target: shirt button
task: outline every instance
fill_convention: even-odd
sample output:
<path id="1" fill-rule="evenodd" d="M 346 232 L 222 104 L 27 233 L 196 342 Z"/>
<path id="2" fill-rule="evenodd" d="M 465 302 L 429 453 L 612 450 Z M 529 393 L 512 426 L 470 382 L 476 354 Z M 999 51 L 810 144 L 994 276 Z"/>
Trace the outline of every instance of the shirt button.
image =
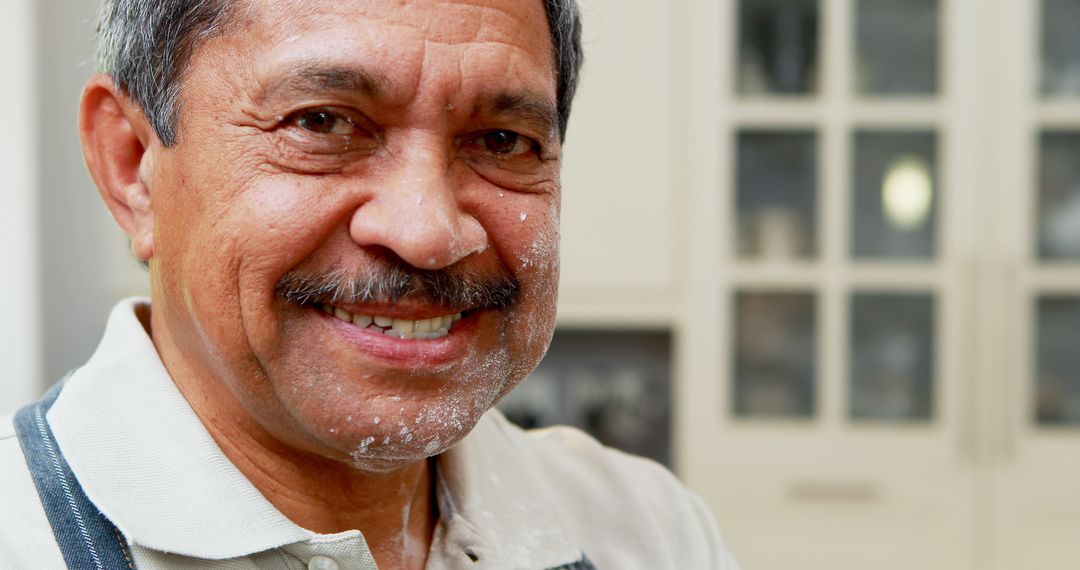
<path id="1" fill-rule="evenodd" d="M 339 570 L 339 565 L 335 560 L 329 557 L 319 555 L 317 556 L 313 556 L 308 563 L 309 570 Z"/>

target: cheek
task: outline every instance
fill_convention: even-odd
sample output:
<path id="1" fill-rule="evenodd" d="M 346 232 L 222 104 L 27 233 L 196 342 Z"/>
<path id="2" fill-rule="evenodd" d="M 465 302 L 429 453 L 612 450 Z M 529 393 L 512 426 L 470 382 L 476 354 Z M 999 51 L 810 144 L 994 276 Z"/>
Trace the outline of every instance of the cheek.
<path id="1" fill-rule="evenodd" d="M 516 379 L 530 373 L 548 348 L 555 325 L 559 272 L 559 201 L 549 196 L 523 195 L 514 200 L 508 208 L 501 208 L 500 216 L 489 228 L 491 240 L 504 264 L 521 284 L 521 302 L 508 316 L 507 324 L 508 344 L 513 347 L 511 376 Z"/>
<path id="2" fill-rule="evenodd" d="M 276 342 L 278 324 L 269 308 L 274 301 L 275 285 L 282 275 L 324 244 L 340 221 L 333 194 L 315 180 L 280 175 L 250 176 L 242 179 L 220 176 L 189 177 L 188 195 L 195 197 L 183 211 L 184 215 L 159 221 L 174 234 L 162 252 L 164 263 L 177 278 L 167 298 L 182 299 L 196 322 L 200 335 L 212 339 L 212 345 L 222 349 L 221 356 L 226 362 L 253 350 L 258 352 Z M 181 208 L 174 205 L 170 213 Z"/>
<path id="3" fill-rule="evenodd" d="M 543 275 L 533 276 L 546 270 L 557 269 L 559 238 L 559 201 L 556 194 L 527 194 L 500 190 L 491 192 L 474 210 L 480 212 L 477 217 L 487 233 L 490 243 L 508 270 L 520 279 L 525 276 L 531 280 L 542 279 Z"/>

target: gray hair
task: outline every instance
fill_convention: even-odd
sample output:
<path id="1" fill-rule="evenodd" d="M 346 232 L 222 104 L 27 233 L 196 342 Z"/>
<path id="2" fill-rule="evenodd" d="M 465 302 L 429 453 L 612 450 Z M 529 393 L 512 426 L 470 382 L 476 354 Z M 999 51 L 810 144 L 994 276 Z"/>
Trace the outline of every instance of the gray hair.
<path id="1" fill-rule="evenodd" d="M 224 33 L 231 19 L 234 0 L 103 0 L 98 29 L 98 70 L 110 76 L 143 111 L 163 144 L 170 147 L 177 142 L 176 124 L 179 116 L 180 94 L 186 66 L 199 42 Z M 564 139 L 583 60 L 581 44 L 581 22 L 576 0 L 544 0 L 554 53 L 557 76 L 557 102 L 560 136 Z"/>

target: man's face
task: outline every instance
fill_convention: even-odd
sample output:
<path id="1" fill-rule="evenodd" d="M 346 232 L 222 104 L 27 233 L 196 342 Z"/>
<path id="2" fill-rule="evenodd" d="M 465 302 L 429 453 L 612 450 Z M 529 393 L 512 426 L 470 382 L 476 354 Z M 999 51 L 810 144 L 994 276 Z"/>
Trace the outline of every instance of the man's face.
<path id="1" fill-rule="evenodd" d="M 541 0 L 246 0 L 226 34 L 206 41 L 194 52 L 185 76 L 177 146 L 161 149 L 143 168 L 154 212 L 153 333 L 177 349 L 164 355 L 170 371 L 198 378 L 210 406 L 231 413 L 293 447 L 374 469 L 391 468 L 444 451 L 467 433 L 481 414 L 535 366 L 545 351 L 553 330 L 558 270 L 559 144 L 554 114 L 556 82 L 546 17 Z M 409 328 L 425 333 L 408 339 Z"/>

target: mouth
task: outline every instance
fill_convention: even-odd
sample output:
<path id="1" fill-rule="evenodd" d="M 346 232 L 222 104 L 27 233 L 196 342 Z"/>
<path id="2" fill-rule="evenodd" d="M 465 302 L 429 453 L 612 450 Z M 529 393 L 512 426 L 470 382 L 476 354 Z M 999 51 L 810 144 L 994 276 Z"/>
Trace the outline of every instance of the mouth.
<path id="1" fill-rule="evenodd" d="M 393 316 L 353 312 L 339 306 L 328 304 L 319 304 L 318 309 L 330 316 L 369 333 L 381 334 L 393 338 L 407 340 L 435 340 L 447 337 L 456 323 L 462 319 L 467 312 L 460 312 L 419 319 L 402 318 Z"/>

